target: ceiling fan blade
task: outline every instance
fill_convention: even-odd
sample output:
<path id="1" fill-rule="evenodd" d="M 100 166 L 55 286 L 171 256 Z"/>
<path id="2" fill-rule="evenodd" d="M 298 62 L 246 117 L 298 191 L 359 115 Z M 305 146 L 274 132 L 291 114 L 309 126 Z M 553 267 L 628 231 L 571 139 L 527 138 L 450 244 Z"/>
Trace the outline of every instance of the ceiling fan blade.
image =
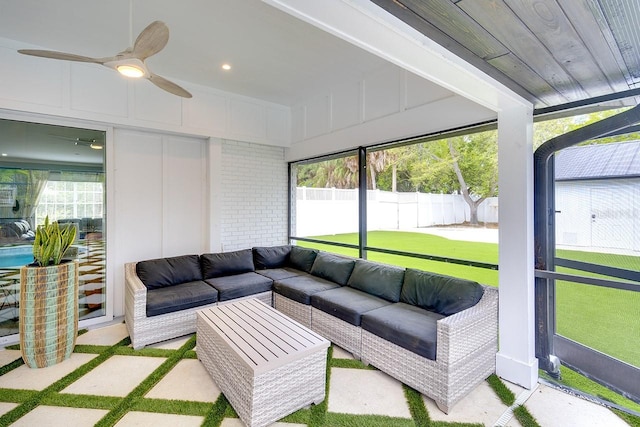
<path id="1" fill-rule="evenodd" d="M 163 49 L 168 42 L 169 36 L 169 29 L 162 21 L 154 21 L 149 25 L 140 33 L 135 42 L 132 51 L 133 56 L 138 58 L 143 61 L 147 58 L 157 53 Z"/>
<path id="2" fill-rule="evenodd" d="M 186 98 L 190 98 L 192 97 L 191 93 L 190 93 L 178 85 L 158 75 L 150 73 L 148 79 L 154 84 L 160 88 L 172 94 Z"/>
<path id="3" fill-rule="evenodd" d="M 27 55 L 47 58 L 79 62 L 96 63 L 101 64 L 104 62 L 98 58 L 94 58 L 72 54 L 62 52 L 43 50 L 38 50 L 22 49 L 17 52 Z"/>

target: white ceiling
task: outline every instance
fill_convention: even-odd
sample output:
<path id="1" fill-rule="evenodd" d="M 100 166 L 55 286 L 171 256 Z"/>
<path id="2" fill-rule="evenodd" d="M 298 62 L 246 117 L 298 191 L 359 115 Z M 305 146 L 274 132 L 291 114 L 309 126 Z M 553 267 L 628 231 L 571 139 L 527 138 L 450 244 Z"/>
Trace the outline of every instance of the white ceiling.
<path id="1" fill-rule="evenodd" d="M 139 32 L 154 20 L 164 21 L 170 29 L 170 39 L 165 49 L 146 61 L 153 72 L 181 83 L 189 82 L 285 105 L 293 105 L 320 89 L 331 87 L 339 82 L 359 80 L 364 73 L 384 65 L 383 60 L 348 43 L 257 0 L 76 0 L 54 1 L 30 0 L 0 0 L 0 37 L 23 42 L 29 46 L 94 57 L 111 56 L 132 45 Z M 222 71 L 221 66 L 226 61 L 234 67 L 228 72 Z"/>

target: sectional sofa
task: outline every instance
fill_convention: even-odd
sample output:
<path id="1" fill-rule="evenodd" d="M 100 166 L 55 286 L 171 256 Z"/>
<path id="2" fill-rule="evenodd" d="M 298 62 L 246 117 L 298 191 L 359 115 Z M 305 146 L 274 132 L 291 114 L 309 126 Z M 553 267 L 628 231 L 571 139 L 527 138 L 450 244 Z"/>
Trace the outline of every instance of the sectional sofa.
<path id="1" fill-rule="evenodd" d="M 408 268 L 402 268 L 295 246 L 258 247 L 232 252 L 191 255 L 142 261 L 125 265 L 126 292 L 125 303 L 125 319 L 134 348 L 195 332 L 195 312 L 205 307 L 245 298 L 258 298 L 325 337 L 364 361 L 378 368 L 435 400 L 441 410 L 445 412 L 494 371 L 497 348 L 497 289 L 469 281 Z"/>

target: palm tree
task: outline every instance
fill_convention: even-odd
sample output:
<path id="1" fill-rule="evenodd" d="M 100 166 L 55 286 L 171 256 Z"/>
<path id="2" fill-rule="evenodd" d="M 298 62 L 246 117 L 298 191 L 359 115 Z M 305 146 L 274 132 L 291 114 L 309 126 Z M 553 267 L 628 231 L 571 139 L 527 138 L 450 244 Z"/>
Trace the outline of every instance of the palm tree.
<path id="1" fill-rule="evenodd" d="M 367 158 L 367 168 L 369 169 L 370 179 L 370 183 L 368 187 L 373 190 L 377 189 L 376 176 L 377 173 L 382 172 L 387 165 L 387 150 L 381 150 L 377 151 L 373 151 L 368 153 Z"/>

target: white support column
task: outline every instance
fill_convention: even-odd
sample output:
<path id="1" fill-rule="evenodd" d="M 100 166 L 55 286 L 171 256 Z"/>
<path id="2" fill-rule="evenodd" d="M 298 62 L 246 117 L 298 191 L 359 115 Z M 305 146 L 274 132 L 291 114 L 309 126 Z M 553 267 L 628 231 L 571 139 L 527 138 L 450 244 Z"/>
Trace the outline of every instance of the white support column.
<path id="1" fill-rule="evenodd" d="M 531 107 L 517 106 L 498 112 L 499 172 L 500 202 L 499 207 L 499 336 L 500 348 L 496 359 L 498 376 L 529 389 L 536 385 L 538 374 L 538 363 L 535 357 L 534 280 L 533 186 L 533 172 L 532 111 Z"/>
<path id="2" fill-rule="evenodd" d="M 374 54 L 498 113 L 499 126 L 500 242 L 499 254 L 500 310 L 500 350 L 497 356 L 497 373 L 505 379 L 529 388 L 533 387 L 537 380 L 537 363 L 534 342 L 534 273 L 532 104 L 475 68 L 368 0 L 261 0 L 266 3 Z"/>

